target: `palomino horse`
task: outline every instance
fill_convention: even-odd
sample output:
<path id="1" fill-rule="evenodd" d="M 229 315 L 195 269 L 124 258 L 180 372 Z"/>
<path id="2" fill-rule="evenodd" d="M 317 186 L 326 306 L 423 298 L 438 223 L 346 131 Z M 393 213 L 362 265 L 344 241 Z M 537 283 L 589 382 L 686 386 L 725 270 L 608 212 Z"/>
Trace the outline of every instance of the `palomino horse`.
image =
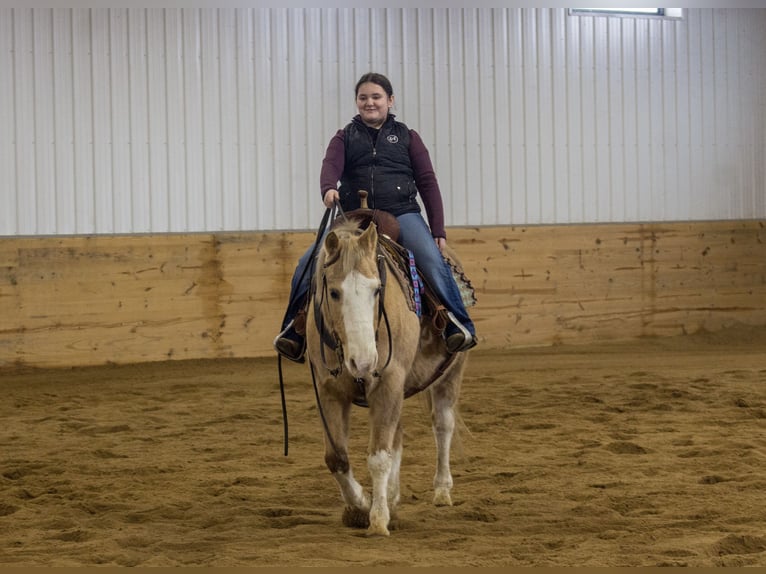
<path id="1" fill-rule="evenodd" d="M 430 409 L 437 454 L 437 465 L 433 483 L 435 505 L 451 505 L 450 449 L 456 418 L 454 408 L 458 398 L 467 353 L 448 354 L 442 337 L 434 331 L 429 319 L 420 319 L 411 309 L 403 287 L 398 281 L 389 279 L 394 273 L 391 263 L 380 253 L 377 227 L 372 223 L 362 232 L 357 221 L 351 220 L 329 231 L 318 254 L 315 275 L 315 291 L 308 310 L 306 330 L 307 352 L 316 386 L 319 409 L 325 428 L 325 462 L 338 484 L 345 507 L 342 522 L 348 526 L 367 528 L 368 535 L 389 535 L 389 523 L 394 516 L 400 496 L 399 478 L 402 455 L 402 431 L 401 414 L 405 397 L 424 389 Z M 348 454 L 349 413 L 354 403 L 369 406 L 369 442 L 367 462 L 372 483 L 371 498 L 354 477 Z"/>

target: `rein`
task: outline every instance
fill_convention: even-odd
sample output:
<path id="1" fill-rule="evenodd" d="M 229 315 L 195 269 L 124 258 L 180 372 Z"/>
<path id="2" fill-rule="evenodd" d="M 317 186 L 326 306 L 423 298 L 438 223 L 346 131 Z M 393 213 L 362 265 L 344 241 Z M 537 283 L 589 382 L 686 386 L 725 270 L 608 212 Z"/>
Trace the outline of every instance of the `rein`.
<path id="1" fill-rule="evenodd" d="M 313 274 L 316 255 L 321 244 L 321 240 L 325 230 L 333 219 L 337 211 L 345 221 L 346 215 L 337 200 L 332 208 L 327 208 L 319 226 L 310 256 L 309 263 L 304 269 L 299 278 L 299 283 L 302 283 L 307 273 Z M 284 449 L 284 456 L 288 456 L 288 422 L 285 393 L 284 381 L 282 367 L 282 356 L 278 353 L 278 371 L 283 421 Z M 294 303 L 296 295 L 294 292 L 289 303 L 291 305 Z"/>

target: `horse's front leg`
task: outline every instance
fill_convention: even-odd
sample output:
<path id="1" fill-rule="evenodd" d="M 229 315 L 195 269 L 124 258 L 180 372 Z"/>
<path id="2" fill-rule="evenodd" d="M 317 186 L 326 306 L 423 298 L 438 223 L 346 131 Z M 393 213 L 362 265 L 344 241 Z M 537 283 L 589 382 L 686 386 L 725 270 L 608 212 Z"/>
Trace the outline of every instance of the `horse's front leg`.
<path id="1" fill-rule="evenodd" d="M 348 457 L 349 418 L 351 403 L 329 393 L 320 392 L 320 401 L 327 427 L 324 437 L 325 449 L 325 463 L 339 486 L 341 495 L 345 505 L 343 517 L 343 522 L 346 526 L 355 527 L 367 527 L 370 507 L 370 501 L 363 488 L 355 478 Z"/>
<path id="2" fill-rule="evenodd" d="M 389 535 L 388 525 L 399 501 L 399 474 L 402 451 L 402 431 L 400 421 L 403 397 L 402 387 L 394 385 L 398 392 L 380 385 L 368 399 L 370 404 L 370 441 L 368 459 L 368 467 L 372 483 L 372 501 L 370 509 L 368 535 Z"/>

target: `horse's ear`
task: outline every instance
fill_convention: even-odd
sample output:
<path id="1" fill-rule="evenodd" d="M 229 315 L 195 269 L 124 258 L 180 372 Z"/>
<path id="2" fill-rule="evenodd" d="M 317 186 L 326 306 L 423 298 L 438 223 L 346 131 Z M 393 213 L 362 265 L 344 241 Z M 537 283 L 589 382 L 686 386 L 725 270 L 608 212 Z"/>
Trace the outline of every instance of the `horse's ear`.
<path id="1" fill-rule="evenodd" d="M 334 231 L 330 231 L 326 237 L 324 243 L 326 249 L 329 255 L 336 253 L 339 247 L 339 239 L 337 235 Z"/>
<path id="2" fill-rule="evenodd" d="M 374 253 L 377 245 L 378 237 L 376 225 L 371 221 L 367 228 L 362 234 L 359 239 L 359 243 L 362 248 L 369 253 Z"/>

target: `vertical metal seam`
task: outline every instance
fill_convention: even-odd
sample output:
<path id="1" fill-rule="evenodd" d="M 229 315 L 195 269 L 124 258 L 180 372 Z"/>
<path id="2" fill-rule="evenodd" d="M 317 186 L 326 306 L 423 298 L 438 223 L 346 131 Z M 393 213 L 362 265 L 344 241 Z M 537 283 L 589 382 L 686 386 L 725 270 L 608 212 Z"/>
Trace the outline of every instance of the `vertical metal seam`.
<path id="1" fill-rule="evenodd" d="M 96 195 L 96 158 L 95 123 L 95 82 L 93 81 L 94 69 L 93 55 L 94 51 L 93 16 L 93 8 L 88 9 L 88 17 L 89 51 L 88 58 L 90 82 L 89 90 L 90 92 L 90 116 L 91 120 L 90 125 L 90 141 L 91 175 L 93 184 L 91 191 L 92 213 L 92 220 L 90 223 L 94 232 L 98 229 L 98 217 L 96 209 L 97 202 Z"/>
<path id="2" fill-rule="evenodd" d="M 18 71 L 17 60 L 19 57 L 19 47 L 17 43 L 16 26 L 16 8 L 11 8 L 11 43 L 13 51 L 12 64 L 12 75 L 14 84 L 12 92 L 13 128 L 13 141 L 14 167 L 17 190 L 18 188 L 18 181 L 20 172 L 19 135 L 18 117 L 19 117 L 17 90 L 17 79 Z M 15 204 L 15 230 L 18 234 L 20 230 L 21 215 L 19 202 L 17 193 Z"/>
<path id="3" fill-rule="evenodd" d="M 163 72 L 165 88 L 164 93 L 164 110 L 165 140 L 164 145 L 166 161 L 166 167 L 164 177 L 166 184 L 165 201 L 167 210 L 165 215 L 167 230 L 172 230 L 172 219 L 171 214 L 172 210 L 171 191 L 170 149 L 170 121 L 168 112 L 170 108 L 168 84 L 169 86 L 168 68 L 169 52 L 168 48 L 167 13 L 168 7 L 162 7 L 162 41 L 164 53 L 163 64 Z"/>
<path id="4" fill-rule="evenodd" d="M 527 29 L 524 24 L 524 11 L 530 8 L 522 8 L 520 16 L 521 44 L 522 55 L 521 56 L 521 69 L 520 80 L 522 84 L 521 97 L 522 124 L 521 129 L 523 136 L 523 140 L 522 147 L 524 160 L 522 166 L 524 186 L 524 221 L 529 223 L 529 203 L 527 195 L 529 187 L 528 172 L 528 150 L 527 135 L 528 131 L 527 110 L 526 68 L 526 64 L 527 56 L 525 47 L 526 43 L 525 32 Z"/>
<path id="5" fill-rule="evenodd" d="M 597 77 L 598 69 L 596 65 L 598 58 L 598 30 L 595 24 L 592 32 L 593 36 L 591 40 L 593 48 L 593 77 L 592 75 L 594 99 L 593 101 L 594 141 L 593 159 L 594 163 L 594 182 L 596 202 L 596 211 L 595 213 L 596 221 L 603 222 L 602 213 L 600 207 L 599 199 L 601 191 L 599 172 L 601 165 L 601 159 L 599 155 L 599 147 L 600 141 L 599 137 L 598 114 L 598 84 Z M 607 96 L 607 116 L 609 112 L 608 106 L 610 101 Z M 608 70 L 607 68 L 607 86 L 608 84 Z M 608 36 L 608 25 L 606 25 L 607 29 Z M 606 117 L 608 122 L 610 118 Z"/>
<path id="6" fill-rule="evenodd" d="M 613 220 L 614 216 L 616 202 L 615 197 L 617 190 L 615 183 L 615 173 L 614 163 L 612 159 L 615 145 L 614 130 L 615 123 L 613 118 L 615 105 L 615 95 L 612 91 L 612 87 L 614 78 L 619 76 L 619 72 L 613 69 L 613 64 L 615 57 L 612 46 L 613 36 L 613 31 L 607 19 L 606 30 L 606 47 L 607 87 L 607 135 L 605 145 L 606 152 L 608 156 L 606 163 L 608 194 L 608 221 Z M 621 32 L 617 39 L 621 41 Z M 621 57 L 618 60 L 621 69 Z M 620 98 L 622 93 L 622 88 L 620 88 Z"/>
<path id="7" fill-rule="evenodd" d="M 500 208 L 500 193 L 502 193 L 500 184 L 501 180 L 499 166 L 501 165 L 500 158 L 500 147 L 498 141 L 498 133 L 496 126 L 494 146 L 494 179 L 496 183 L 496 190 L 494 198 L 494 224 L 499 220 Z M 497 48 L 497 36 L 495 28 L 495 17 L 500 11 L 500 16 L 504 14 L 504 8 L 489 8 L 489 24 L 492 36 L 491 66 L 496 79 L 498 75 Z M 495 84 L 492 99 L 493 110 L 492 118 L 498 118 L 498 107 L 497 87 Z M 482 220 L 484 215 L 482 212 Z"/>
<path id="8" fill-rule="evenodd" d="M 673 77 L 670 83 L 674 92 L 671 111 L 674 119 L 672 127 L 673 131 L 672 152 L 666 152 L 666 170 L 668 163 L 668 158 L 673 157 L 669 160 L 673 166 L 674 171 L 672 185 L 677 190 L 682 190 L 683 184 L 681 158 L 681 138 L 685 136 L 681 133 L 683 122 L 682 118 L 686 111 L 682 99 L 682 91 L 680 57 L 682 52 L 681 39 L 679 32 L 679 26 L 675 23 L 672 32 L 673 68 Z M 676 193 L 675 212 L 680 214 L 683 210 L 683 199 L 680 193 Z M 666 172 L 666 185 L 669 179 Z"/>
<path id="9" fill-rule="evenodd" d="M 571 89 L 570 82 L 570 31 L 571 27 L 567 25 L 571 17 L 568 12 L 565 12 L 564 19 L 564 34 L 563 65 L 565 102 L 569 102 Z M 572 144 L 571 123 L 568 112 L 570 108 L 567 106 L 566 120 L 565 124 L 566 168 L 566 181 L 569 182 L 572 178 L 572 152 L 571 148 Z M 566 202 L 566 223 L 572 223 L 572 216 L 571 185 L 567 185 Z"/>
<path id="10" fill-rule="evenodd" d="M 242 132 L 241 103 L 240 62 L 240 45 L 241 39 L 239 33 L 240 27 L 238 26 L 239 18 L 238 14 L 240 10 L 245 10 L 245 8 L 234 8 L 234 61 L 234 80 L 236 115 L 236 120 L 237 156 L 237 192 L 236 196 L 237 204 L 237 228 L 241 231 L 244 227 L 242 198 L 243 194 L 243 173 L 242 164 L 243 153 Z"/>
<path id="11" fill-rule="evenodd" d="M 152 173 L 152 159 L 153 155 L 152 150 L 151 121 L 151 91 L 150 87 L 151 77 L 151 73 L 149 63 L 149 26 L 148 9 L 142 10 L 142 16 L 144 23 L 144 54 L 141 55 L 145 62 L 145 84 L 144 89 L 146 100 L 146 105 L 144 121 L 146 132 L 146 184 L 149 198 L 148 203 L 149 215 L 147 223 L 147 227 L 148 231 L 154 231 L 154 227 L 153 222 L 155 217 L 154 210 L 154 199 L 155 191 L 152 186 L 153 182 Z"/>
<path id="12" fill-rule="evenodd" d="M 72 72 L 71 93 L 72 98 L 71 102 L 72 136 L 71 140 L 72 154 L 73 215 L 73 219 L 71 223 L 71 229 L 76 232 L 78 228 L 78 201 L 79 197 L 78 192 L 77 151 L 76 145 L 77 141 L 76 119 L 75 108 L 76 91 L 74 78 L 75 62 L 75 50 L 74 45 L 75 41 L 74 28 L 74 9 L 70 9 L 68 22 L 69 26 L 69 34 L 71 39 L 70 60 L 70 64 Z"/>
<path id="13" fill-rule="evenodd" d="M 36 111 L 37 95 L 37 72 L 35 36 L 36 32 L 35 19 L 35 8 L 31 8 L 31 16 L 32 64 L 32 72 L 31 76 L 32 88 L 32 122 L 33 144 L 32 165 L 31 169 L 34 179 L 33 187 L 35 211 L 34 218 L 34 234 L 40 233 L 39 183 L 39 179 L 37 171 L 38 167 L 39 141 L 37 127 L 38 120 Z"/>
<path id="14" fill-rule="evenodd" d="M 112 210 L 111 219 L 111 231 L 115 233 L 117 226 L 117 215 L 114 204 L 114 185 L 115 181 L 114 177 L 115 155 L 114 128 L 114 100 L 113 69 L 112 61 L 114 54 L 112 43 L 112 8 L 107 8 L 107 19 L 108 57 L 106 60 L 108 68 L 109 78 L 109 128 L 108 139 L 110 143 L 110 158 L 111 162 L 110 177 L 110 191 L 112 198 L 111 206 Z"/>
<path id="15" fill-rule="evenodd" d="M 181 46 L 181 79 L 179 88 L 182 94 L 184 105 L 182 123 L 183 152 L 184 172 L 186 174 L 185 181 L 188 181 L 189 151 L 189 141 L 188 143 L 189 131 L 188 125 L 189 117 L 189 105 L 186 87 L 186 68 L 189 58 L 186 52 L 186 26 L 187 12 L 190 8 L 180 8 L 181 17 L 180 22 Z M 183 225 L 185 231 L 189 231 L 189 224 L 190 216 L 189 207 L 190 203 L 187 195 L 184 202 L 184 209 L 185 215 Z M 188 184 L 184 187 L 188 190 Z"/>
<path id="16" fill-rule="evenodd" d="M 637 59 L 635 73 L 635 86 L 636 102 L 638 103 L 641 97 L 640 82 L 640 76 L 639 63 Z M 635 150 L 637 171 L 641 173 L 645 170 L 641 162 L 641 158 L 638 131 L 636 137 L 636 143 Z M 644 201 L 642 193 L 637 192 L 637 218 L 640 219 L 638 216 L 641 212 Z M 639 52 L 638 33 L 634 35 L 635 52 L 638 57 Z M 650 67 L 648 53 L 646 56 L 647 76 L 650 74 L 649 67 Z M 651 195 L 649 199 L 650 206 L 649 210 L 651 213 Z M 637 128 L 641 118 L 637 117 Z M 650 165 L 646 172 L 650 174 Z M 648 36 L 648 26 L 647 28 L 647 38 Z M 651 94 L 646 94 L 647 98 Z"/>
<path id="17" fill-rule="evenodd" d="M 621 218 L 625 218 L 627 209 L 627 172 L 626 168 L 627 162 L 627 150 L 625 111 L 626 109 L 625 86 L 626 65 L 625 60 L 625 28 L 627 20 L 623 19 L 620 23 L 620 38 L 619 47 L 620 69 L 620 86 L 621 122 L 620 129 L 622 137 L 621 150 L 622 175 L 621 180 L 622 209 Z"/>
<path id="18" fill-rule="evenodd" d="M 205 68 L 205 57 L 204 52 L 206 48 L 204 44 L 203 29 L 203 8 L 195 8 L 197 17 L 195 25 L 196 29 L 197 41 L 195 45 L 195 60 L 199 69 L 198 82 L 200 97 L 200 109 L 199 114 L 200 134 L 202 157 L 200 161 L 202 191 L 201 189 L 202 202 L 204 209 L 204 213 L 202 219 L 204 221 L 205 231 L 212 231 L 209 218 L 210 208 L 209 210 L 207 175 L 207 163 L 205 159 L 208 150 L 209 144 L 207 137 L 206 124 L 207 111 L 206 107 L 205 88 L 206 77 Z"/>
<path id="19" fill-rule="evenodd" d="M 131 41 L 130 8 L 125 8 L 126 45 L 125 49 L 127 61 L 127 112 L 128 160 L 127 173 L 128 183 L 127 190 L 133 190 L 134 186 L 135 152 L 135 144 L 133 130 L 134 103 L 132 91 L 133 83 L 133 74 L 131 62 Z M 135 212 L 134 197 L 131 196 L 128 202 L 129 206 L 130 222 L 129 229 L 135 231 L 136 216 Z"/>
<path id="20" fill-rule="evenodd" d="M 217 114 L 219 119 L 218 123 L 217 138 L 216 146 L 218 155 L 220 159 L 220 167 L 218 176 L 221 193 L 219 194 L 220 210 L 220 215 L 218 224 L 218 228 L 222 230 L 226 228 L 226 207 L 227 191 L 225 185 L 225 179 L 224 175 L 226 168 L 224 161 L 223 139 L 224 121 L 222 112 L 224 104 L 223 97 L 223 67 L 221 57 L 222 52 L 221 45 L 221 37 L 222 37 L 220 8 L 215 9 L 215 27 L 217 39 L 216 46 L 216 55 L 218 82 L 217 81 L 218 103 L 218 107 Z M 234 112 L 238 113 L 236 106 Z M 234 55 L 236 59 L 236 49 Z"/>
<path id="21" fill-rule="evenodd" d="M 547 72 L 550 84 L 550 101 L 551 127 L 551 141 L 550 146 L 551 150 L 550 165 L 549 167 L 552 181 L 551 189 L 552 199 L 552 208 L 549 216 L 553 219 L 550 221 L 542 221 L 545 223 L 553 223 L 557 222 L 557 190 L 556 165 L 557 152 L 556 111 L 554 90 L 555 82 L 554 61 L 555 41 L 554 18 L 552 8 L 542 8 L 548 11 L 548 28 L 550 63 L 550 68 Z M 541 152 L 539 155 L 539 168 L 541 175 L 545 167 Z M 542 178 L 540 179 L 541 193 L 543 185 Z M 541 221 L 544 219 L 541 213 Z"/>
<path id="22" fill-rule="evenodd" d="M 52 173 L 53 184 L 52 189 L 51 199 L 53 214 L 51 218 L 53 225 L 53 233 L 56 234 L 59 228 L 58 221 L 58 211 L 57 207 L 58 201 L 59 179 L 60 175 L 58 165 L 56 149 L 60 143 L 58 140 L 57 119 L 56 108 L 57 95 L 55 56 L 54 29 L 55 26 L 53 8 L 49 8 L 50 26 L 47 32 L 49 39 L 51 48 L 49 54 L 46 55 L 51 67 L 50 72 L 50 81 L 52 96 L 51 108 L 52 130 L 52 142 L 45 142 L 46 147 L 50 146 L 51 153 Z"/>
<path id="23" fill-rule="evenodd" d="M 579 80 L 579 95 L 580 131 L 579 135 L 580 145 L 580 163 L 581 167 L 580 172 L 582 194 L 580 194 L 580 207 L 581 219 L 585 220 L 585 195 L 584 190 L 586 189 L 585 172 L 584 166 L 585 158 L 584 119 L 585 110 L 584 107 L 584 92 L 582 75 L 583 65 L 583 45 L 584 39 L 582 18 L 578 18 L 578 37 L 579 53 L 578 57 L 580 82 Z"/>

